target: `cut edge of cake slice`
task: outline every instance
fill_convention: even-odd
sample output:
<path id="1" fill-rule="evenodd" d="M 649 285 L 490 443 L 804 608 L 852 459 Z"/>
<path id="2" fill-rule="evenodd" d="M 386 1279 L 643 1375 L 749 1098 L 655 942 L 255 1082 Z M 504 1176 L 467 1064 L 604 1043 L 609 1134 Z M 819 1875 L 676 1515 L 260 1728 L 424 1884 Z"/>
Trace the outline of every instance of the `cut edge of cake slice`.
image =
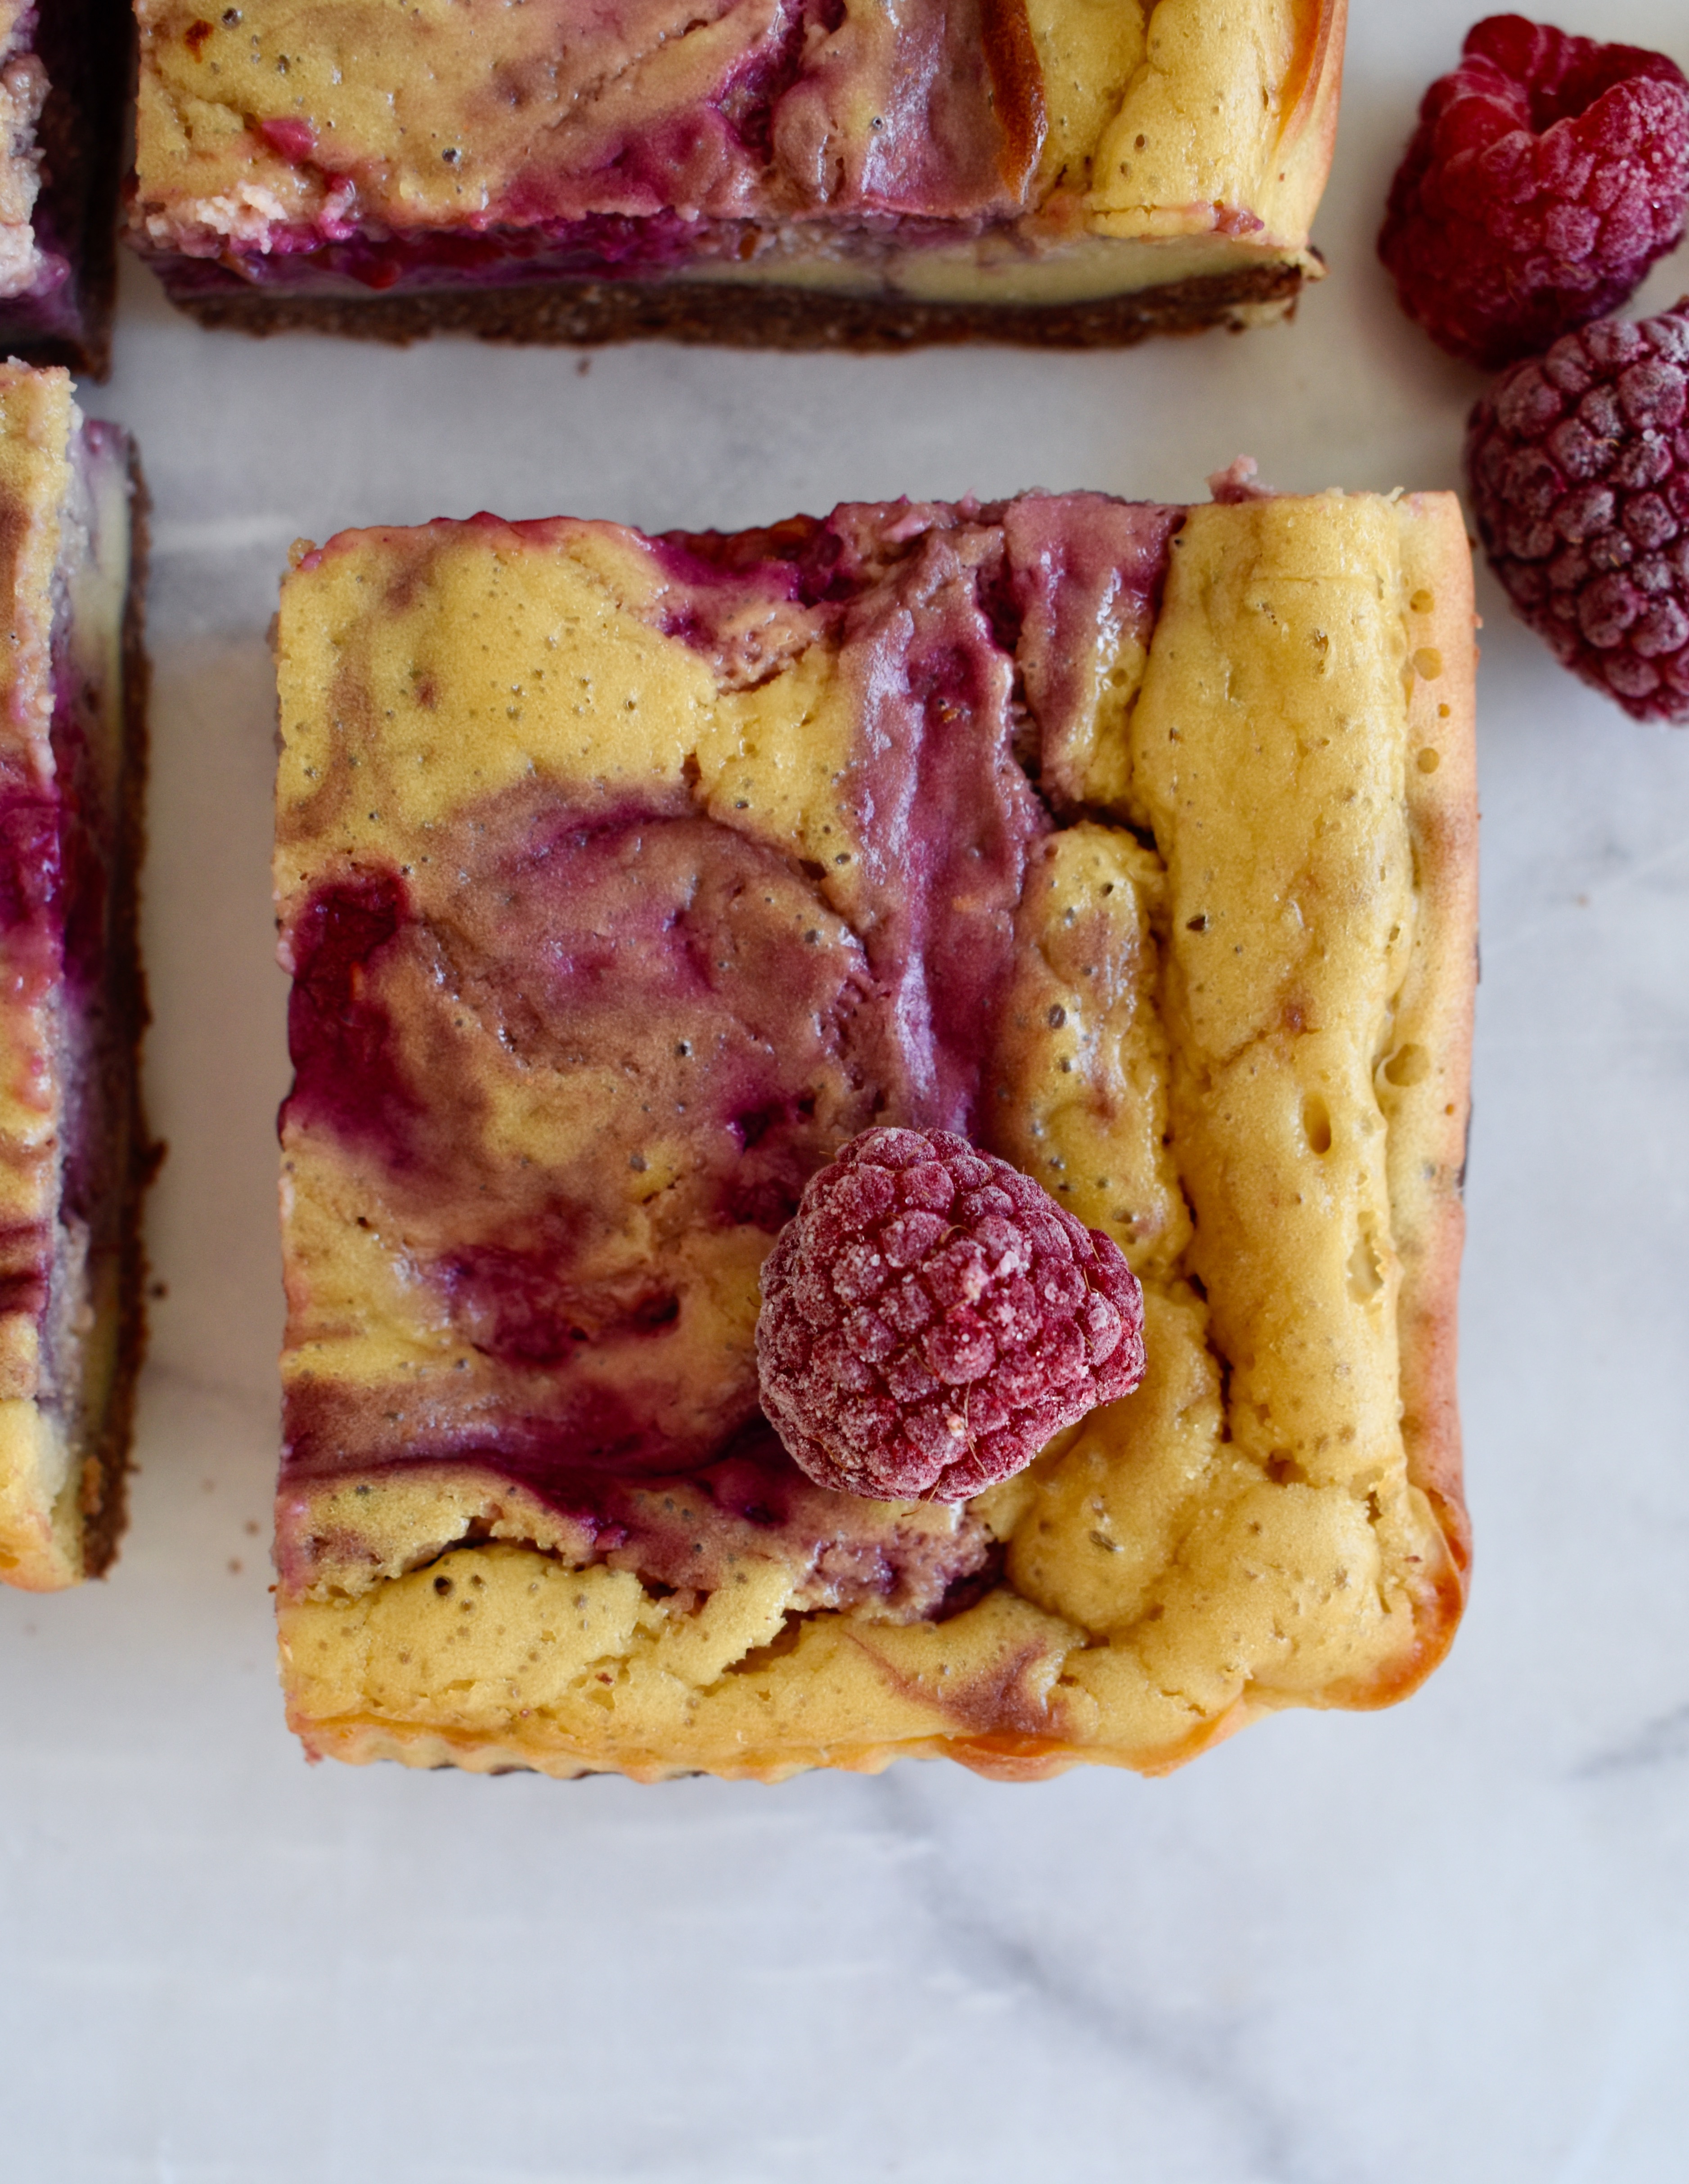
<path id="1" fill-rule="evenodd" d="M 255 9 L 223 28 L 172 0 L 144 0 L 137 170 L 129 239 L 157 270 L 171 300 L 205 325 L 259 333 L 300 329 L 405 342 L 441 332 L 504 341 L 591 344 L 640 339 L 789 348 L 883 349 L 983 341 L 1067 348 L 1130 344 L 1157 333 L 1248 327 L 1285 318 L 1324 266 L 1309 232 L 1330 164 L 1340 99 L 1347 0 L 1251 0 L 1217 22 L 1198 0 L 1157 0 L 1107 12 L 1071 0 L 982 9 L 991 81 L 973 125 L 1007 131 L 1006 187 L 985 213 L 959 219 L 894 179 L 864 192 L 864 219 L 818 218 L 800 175 L 735 186 L 716 213 L 666 204 L 647 248 L 621 202 L 549 229 L 534 214 L 555 181 L 527 142 L 514 148 L 439 103 L 461 60 L 450 48 L 431 52 L 429 91 L 389 143 L 336 74 L 319 113 L 297 52 L 309 26 L 290 21 L 294 67 L 278 92 Z M 850 81 L 819 165 L 921 160 L 857 145 L 873 86 Z M 706 134 L 761 75 L 785 82 L 789 62 L 739 55 L 732 86 L 716 85 L 699 107 Z M 215 134 L 184 126 L 182 115 L 209 98 L 227 100 L 242 125 Z M 407 62 L 373 18 L 361 48 L 390 75 Z M 512 80 L 533 66 L 520 33 L 507 31 Z M 615 233 L 601 259 L 587 234 L 598 217 Z M 467 192 L 481 209 L 460 231 L 451 214 Z M 885 33 L 854 24 L 858 56 Z M 697 230 L 683 246 L 666 233 L 675 221 Z"/>
<path id="2" fill-rule="evenodd" d="M 133 447 L 116 427 L 82 417 L 71 399 L 68 371 L 0 365 L 0 576 L 12 641 L 0 666 L 8 716 L 0 742 L 4 902 L 0 906 L 0 1196 L 3 1196 L 3 1280 L 0 1282 L 0 1580 L 29 1590 L 59 1590 L 108 1568 L 121 1529 L 135 1384 L 144 1341 L 141 1199 L 156 1159 L 140 1106 L 139 1046 L 148 1013 L 138 950 L 137 885 L 143 843 L 147 673 L 142 623 L 146 496 Z"/>

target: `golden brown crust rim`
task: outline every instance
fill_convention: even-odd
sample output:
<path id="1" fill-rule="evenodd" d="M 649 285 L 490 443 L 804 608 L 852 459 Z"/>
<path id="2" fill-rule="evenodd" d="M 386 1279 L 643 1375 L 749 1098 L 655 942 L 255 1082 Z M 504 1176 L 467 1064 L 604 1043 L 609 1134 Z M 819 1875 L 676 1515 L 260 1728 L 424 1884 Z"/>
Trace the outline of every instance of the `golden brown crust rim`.
<path id="1" fill-rule="evenodd" d="M 485 1774 L 530 1770 L 566 1780 L 608 1771 L 647 1785 L 706 1773 L 722 1780 L 753 1780 L 772 1786 L 815 1768 L 876 1774 L 900 1758 L 953 1758 L 988 1779 L 1004 1781 L 1046 1780 L 1101 1755 L 1032 1739 L 931 1737 L 904 1742 L 829 1746 L 747 1754 L 733 1763 L 702 1767 L 682 1761 L 618 1761 L 613 1766 L 581 1749 L 512 1736 L 494 1741 L 434 1729 L 404 1727 L 371 1717 L 317 1724 L 289 1710 L 289 1723 L 311 1759 L 332 1758 L 356 1765 L 388 1759 L 419 1769 L 447 1767 Z"/>
<path id="2" fill-rule="evenodd" d="M 1397 1311 L 1403 1440 L 1410 1485 L 1426 1496 L 1447 1552 L 1436 1568 L 1422 1572 L 1413 1646 L 1366 1683 L 1335 1688 L 1329 1703 L 1360 1709 L 1386 1707 L 1413 1693 L 1447 1656 L 1465 1608 L 1472 1537 L 1465 1498 L 1458 1384 L 1458 1285 L 1465 1229 L 1463 1200 L 1477 966 L 1478 825 L 1475 735 L 1475 618 L 1471 558 L 1462 511 L 1452 493 L 1408 496 L 1401 504 L 1404 586 L 1411 618 L 1407 798 L 1422 941 L 1396 1028 L 1405 1046 L 1421 1031 L 1437 1062 L 1431 1073 L 1405 1090 L 1392 1117 L 1391 1195 L 1403 1269 Z"/>
<path id="3" fill-rule="evenodd" d="M 1408 803 L 1422 917 L 1437 936 L 1420 958 L 1430 977 L 1414 1002 L 1435 1041 L 1442 1067 L 1418 1115 L 1392 1119 L 1425 1186 L 1419 1251 L 1405 1262 L 1399 1312 L 1404 1436 L 1410 1480 L 1427 1495 L 1449 1549 L 1450 1565 L 1435 1584 L 1438 1610 L 1426 1620 L 1423 1652 L 1402 1691 L 1422 1679 L 1446 1652 L 1463 1607 L 1472 1540 L 1464 1493 L 1458 1388 L 1458 1291 L 1465 1225 L 1463 1196 L 1470 1109 L 1470 1083 L 1477 968 L 1478 827 L 1475 727 L 1476 624 L 1470 555 L 1459 503 L 1449 494 L 1417 497 L 1404 504 L 1404 571 L 1411 606 L 1428 593 L 1430 603 L 1417 622 L 1409 708 Z"/>
<path id="4" fill-rule="evenodd" d="M 1433 1000 L 1448 1057 L 1448 1098 L 1433 1123 L 1434 1141 L 1427 1151 L 1447 1182 L 1439 1194 L 1434 1230 L 1416 1279 L 1403 1286 L 1403 1387 L 1411 1475 L 1438 1507 L 1452 1555 L 1463 1573 L 1470 1561 L 1470 1529 L 1465 1505 L 1457 1384 L 1457 1293 L 1465 1223 L 1463 1193 L 1470 1112 L 1470 1082 L 1477 967 L 1478 825 L 1474 703 L 1475 627 L 1471 569 L 1459 508 L 1448 497 L 1441 543 L 1430 646 L 1463 671 L 1416 681 L 1410 725 L 1419 734 L 1419 750 L 1435 752 L 1440 764 L 1428 774 L 1416 762 L 1410 774 L 1410 811 L 1424 900 L 1441 927 L 1442 987 Z"/>
<path id="5" fill-rule="evenodd" d="M 497 1740 L 434 1727 L 402 1724 L 369 1714 L 319 1722 L 290 1703 L 287 1720 L 310 1759 L 363 1765 L 388 1760 L 420 1770 L 448 1768 L 491 1774 L 527 1770 L 563 1780 L 610 1772 L 647 1785 L 705 1774 L 724 1780 L 752 1780 L 772 1786 L 815 1769 L 877 1774 L 902 1758 L 951 1759 L 984 1779 L 1004 1784 L 1051 1780 L 1077 1766 L 1102 1764 L 1157 1777 L 1168 1774 L 1226 1740 L 1268 1709 L 1241 1700 L 1181 1747 L 1147 1759 L 1106 1748 L 1006 1735 L 939 1735 L 904 1741 L 793 1747 L 765 1752 L 748 1752 L 732 1763 L 696 1763 L 689 1760 L 614 1761 L 564 1739 L 524 1736 L 518 1729 Z"/>
<path id="6" fill-rule="evenodd" d="M 1347 14 L 1347 0 L 1302 0 L 1301 32 L 1295 56 L 1283 89 L 1284 120 L 1280 134 L 1280 143 L 1292 142 L 1313 124 L 1323 130 L 1324 165 L 1329 169 L 1331 144 L 1335 138 Z"/>

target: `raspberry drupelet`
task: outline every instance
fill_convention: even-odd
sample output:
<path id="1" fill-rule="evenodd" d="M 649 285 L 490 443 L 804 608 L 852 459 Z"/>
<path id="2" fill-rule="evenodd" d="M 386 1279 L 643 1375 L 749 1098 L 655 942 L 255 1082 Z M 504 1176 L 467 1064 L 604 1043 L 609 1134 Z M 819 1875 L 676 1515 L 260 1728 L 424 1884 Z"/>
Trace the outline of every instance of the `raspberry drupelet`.
<path id="1" fill-rule="evenodd" d="M 1062 1428 L 1135 1388 L 1145 1369 L 1142 1293 L 1117 1245 L 1082 1224 L 1023 1173 L 950 1132 L 878 1128 L 854 1139 L 813 1178 L 764 1268 L 757 1348 L 763 1407 L 793 1458 L 818 1484 L 872 1499 L 962 1502 L 1025 1467 Z"/>
<path id="2" fill-rule="evenodd" d="M 1689 725 L 1689 297 L 1669 311 L 1639 323 L 1604 319 L 1559 339 L 1542 359 L 1515 365 L 1474 410 L 1465 455 L 1478 527 L 1491 565 L 1522 617 L 1547 638 L 1564 663 L 1638 718 Z"/>
<path id="3" fill-rule="evenodd" d="M 1467 35 L 1459 66 L 1432 84 L 1422 102 L 1418 127 L 1392 184 L 1378 248 L 1408 311 L 1445 350 L 1491 370 L 1542 350 L 1559 335 L 1623 304 L 1654 261 L 1681 239 L 1689 209 L 1689 81 L 1666 55 L 1569 36 L 1513 14 L 1481 20 Z"/>

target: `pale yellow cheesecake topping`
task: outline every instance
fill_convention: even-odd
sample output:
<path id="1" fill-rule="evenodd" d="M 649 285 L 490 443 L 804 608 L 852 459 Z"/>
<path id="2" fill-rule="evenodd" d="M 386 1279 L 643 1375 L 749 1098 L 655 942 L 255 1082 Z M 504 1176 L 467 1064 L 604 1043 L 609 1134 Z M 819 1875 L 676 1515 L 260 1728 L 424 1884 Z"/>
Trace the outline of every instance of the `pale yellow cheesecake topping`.
<path id="1" fill-rule="evenodd" d="M 1305 251 L 1335 128 L 1345 0 L 1037 0 L 896 10 L 882 0 L 849 0 L 803 14 L 778 0 L 622 0 L 588 16 L 543 0 L 259 0 L 204 16 L 187 0 L 142 0 L 135 229 L 150 248 L 237 261 L 346 240 L 534 230 L 584 219 L 663 216 L 733 229 L 693 254 L 708 276 L 852 287 L 871 276 L 938 300 L 976 292 L 1049 301 Z M 1184 251 L 1128 260 L 1104 244 L 1185 244 Z"/>
<path id="2" fill-rule="evenodd" d="M 1086 616 L 1084 645 L 1021 630 L 1027 691 L 1050 722 L 1043 783 L 1059 823 L 1028 837 L 1006 983 L 981 1069 L 978 1135 L 1118 1240 L 1146 1287 L 1148 1376 L 963 1514 L 1002 1549 L 1001 1576 L 949 1619 L 828 1602 L 812 1562 L 774 1538 L 741 1535 L 702 1590 L 660 1584 L 496 1457 L 453 1466 L 429 1425 L 502 1385 L 428 1269 L 443 1245 L 385 1152 L 299 1118 L 287 1129 L 288 1384 L 340 1450 L 284 1473 L 282 1633 L 292 1716 L 314 1750 L 467 1765 L 763 1774 L 945 1750 L 991 1772 L 1041 1772 L 1084 1757 L 1162 1768 L 1274 1705 L 1380 1702 L 1410 1687 L 1442 1652 L 1458 1613 L 1465 1547 L 1452 1396 L 1452 1318 L 1473 967 L 1470 571 L 1458 508 L 1435 497 L 1282 499 L 1189 510 L 1174 532 L 1158 611 Z M 748 593 L 703 642 L 674 560 L 609 526 L 560 524 L 353 534 L 305 557 L 283 593 L 277 890 L 287 930 L 303 933 L 322 888 L 397 866 L 435 928 L 474 859 L 465 811 L 616 809 L 633 797 L 811 872 L 813 949 L 848 950 L 878 915 L 859 795 L 861 692 L 824 609 Z M 619 1206 L 605 1234 L 630 1272 L 653 1253 L 694 1252 L 664 1353 L 678 1373 L 747 1351 L 763 1232 L 705 1229 L 659 1246 L 661 1210 L 692 1157 L 685 1134 L 624 1157 L 625 1092 L 576 1074 L 544 1095 L 460 1003 L 465 1060 L 445 1063 L 422 992 L 393 1019 L 407 1066 L 476 1087 L 453 1126 L 482 1145 L 486 1173 L 596 1155 Z M 1024 502 L 999 518 L 1012 545 L 1063 504 Z M 436 1452 L 407 1469 L 408 1435 Z"/>

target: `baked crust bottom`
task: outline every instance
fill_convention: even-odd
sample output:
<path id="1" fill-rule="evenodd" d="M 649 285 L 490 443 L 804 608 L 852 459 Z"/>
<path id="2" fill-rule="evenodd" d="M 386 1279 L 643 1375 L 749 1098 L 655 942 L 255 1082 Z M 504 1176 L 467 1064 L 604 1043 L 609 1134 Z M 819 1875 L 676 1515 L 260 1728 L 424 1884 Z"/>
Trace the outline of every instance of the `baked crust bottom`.
<path id="1" fill-rule="evenodd" d="M 498 343 L 592 346 L 642 339 L 794 350 L 885 351 L 979 342 L 1069 349 L 1132 346 L 1157 333 L 1193 333 L 1221 325 L 1234 332 L 1291 315 L 1306 276 L 1301 258 L 1189 278 L 1112 297 L 1051 305 L 923 301 L 895 297 L 839 294 L 798 287 L 695 281 L 574 282 L 354 296 L 274 292 L 229 276 L 227 287 L 208 287 L 199 267 L 192 289 L 174 287 L 167 268 L 162 276 L 169 299 L 205 326 L 264 335 L 305 330 L 405 344 L 436 333 L 464 333 Z"/>
<path id="2" fill-rule="evenodd" d="M 164 1148 L 148 1130 L 142 1095 L 140 1047 L 151 1017 L 139 941 L 139 878 L 145 855 L 145 795 L 149 762 L 148 712 L 151 669 L 145 645 L 144 610 L 149 541 L 150 499 L 137 455 L 131 452 L 131 580 L 123 629 L 124 783 L 116 858 L 110 879 L 112 927 L 107 997 L 126 1061 L 125 1144 L 117 1240 L 118 1322 L 114 1364 L 106 1407 L 85 1453 L 81 1495 L 84 1576 L 102 1576 L 114 1561 L 125 1524 L 136 1387 L 148 1340 L 145 1296 L 147 1270 L 142 1234 L 143 1198 L 164 1157 Z"/>

